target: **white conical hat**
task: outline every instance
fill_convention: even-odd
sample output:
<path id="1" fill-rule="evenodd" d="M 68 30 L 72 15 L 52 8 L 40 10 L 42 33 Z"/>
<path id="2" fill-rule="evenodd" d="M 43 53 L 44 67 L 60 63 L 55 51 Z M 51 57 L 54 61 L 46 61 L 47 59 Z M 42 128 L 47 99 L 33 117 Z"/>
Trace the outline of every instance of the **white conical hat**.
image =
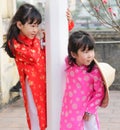
<path id="1" fill-rule="evenodd" d="M 101 107 L 106 107 L 108 105 L 109 99 L 109 88 L 112 84 L 115 79 L 115 70 L 116 72 L 115 67 L 114 69 L 111 65 L 107 64 L 109 63 L 99 62 L 95 59 L 94 60 L 100 71 L 103 78 L 105 87 L 106 87 L 106 91 L 105 96 L 103 100 L 103 104 L 102 102 Z M 103 105 L 105 100 L 105 102 L 107 102 L 105 106 Z"/>

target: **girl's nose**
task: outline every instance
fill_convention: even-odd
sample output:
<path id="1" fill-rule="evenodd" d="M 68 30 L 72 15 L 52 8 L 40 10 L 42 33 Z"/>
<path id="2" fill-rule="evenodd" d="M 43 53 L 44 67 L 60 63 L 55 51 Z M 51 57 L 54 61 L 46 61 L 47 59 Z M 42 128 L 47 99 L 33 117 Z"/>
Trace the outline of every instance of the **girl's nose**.
<path id="1" fill-rule="evenodd" d="M 89 52 L 88 56 L 89 58 L 93 57 L 94 53 L 90 52 Z"/>
<path id="2" fill-rule="evenodd" d="M 88 56 L 89 57 L 91 57 L 91 53 L 89 51 Z"/>
<path id="3" fill-rule="evenodd" d="M 36 27 L 34 27 L 33 31 L 36 32 L 38 32 L 38 28 Z"/>

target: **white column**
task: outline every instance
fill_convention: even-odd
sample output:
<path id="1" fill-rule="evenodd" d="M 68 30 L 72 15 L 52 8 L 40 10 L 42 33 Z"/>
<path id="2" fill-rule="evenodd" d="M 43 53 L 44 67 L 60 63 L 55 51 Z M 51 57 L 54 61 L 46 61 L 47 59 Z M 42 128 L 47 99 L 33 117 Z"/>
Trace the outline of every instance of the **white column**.
<path id="1" fill-rule="evenodd" d="M 65 68 L 65 64 L 64 60 L 67 54 L 67 50 L 68 34 L 68 25 L 66 15 L 67 5 L 67 1 L 65 0 L 46 0 L 46 10 L 45 8 L 46 14 L 45 20 L 46 38 L 46 47 L 47 53 L 46 51 L 47 57 L 47 108 L 48 126 L 47 130 L 59 130 L 60 120 L 60 116 L 62 99 L 63 93 L 65 86 L 65 71 L 64 73 Z"/>

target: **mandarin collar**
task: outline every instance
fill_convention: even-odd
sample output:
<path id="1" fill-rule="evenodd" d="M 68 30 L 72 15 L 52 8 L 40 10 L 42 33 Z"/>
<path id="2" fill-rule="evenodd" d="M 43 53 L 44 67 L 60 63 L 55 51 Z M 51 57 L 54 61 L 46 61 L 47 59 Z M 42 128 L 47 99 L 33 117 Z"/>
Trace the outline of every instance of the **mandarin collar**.
<path id="1" fill-rule="evenodd" d="M 25 45 L 30 46 L 32 45 L 35 38 L 31 39 L 23 35 L 19 34 L 18 36 L 19 40 L 23 42 Z"/>
<path id="2" fill-rule="evenodd" d="M 79 69 L 83 70 L 88 68 L 88 66 L 84 65 L 78 66 L 80 65 L 74 64 L 75 67 Z"/>

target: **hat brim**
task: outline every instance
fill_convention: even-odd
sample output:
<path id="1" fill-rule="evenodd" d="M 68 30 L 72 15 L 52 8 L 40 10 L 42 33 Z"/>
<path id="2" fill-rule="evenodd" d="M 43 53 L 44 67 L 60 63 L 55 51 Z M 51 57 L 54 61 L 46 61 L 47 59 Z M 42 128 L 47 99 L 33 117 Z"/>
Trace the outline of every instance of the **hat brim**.
<path id="1" fill-rule="evenodd" d="M 104 108 L 108 106 L 109 100 L 109 88 L 112 84 L 115 78 L 115 70 L 112 66 L 107 63 L 101 62 L 99 62 L 95 59 L 94 58 L 95 63 L 100 71 L 104 82 L 105 90 L 105 94 L 103 99 L 100 105 L 100 107 L 104 107 Z"/>
<path id="2" fill-rule="evenodd" d="M 100 71 L 104 81 L 106 88 L 109 88 L 112 84 L 115 79 L 115 67 L 114 69 L 111 65 L 107 64 L 109 63 L 99 62 L 95 59 L 94 58 L 95 63 L 98 67 Z"/>

